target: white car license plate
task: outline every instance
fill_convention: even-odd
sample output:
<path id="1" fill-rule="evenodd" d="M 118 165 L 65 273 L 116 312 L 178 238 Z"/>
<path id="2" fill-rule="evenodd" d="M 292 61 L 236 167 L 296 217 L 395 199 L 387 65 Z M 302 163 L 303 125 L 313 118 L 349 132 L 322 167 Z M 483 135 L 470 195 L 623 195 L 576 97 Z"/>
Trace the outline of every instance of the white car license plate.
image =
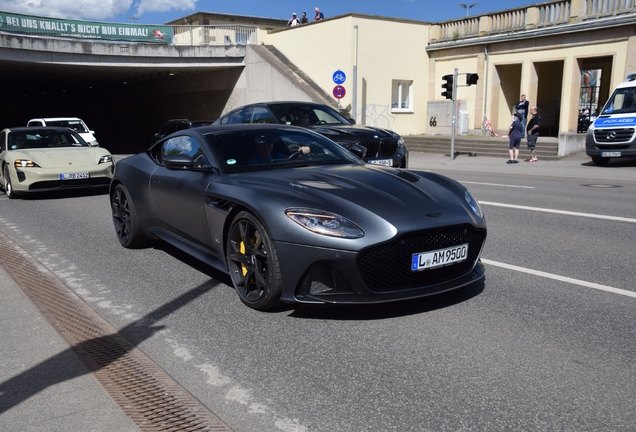
<path id="1" fill-rule="evenodd" d="M 458 246 L 427 252 L 413 254 L 411 267 L 412 271 L 416 271 L 430 269 L 460 262 L 467 259 L 468 244 L 464 244 Z"/>
<path id="2" fill-rule="evenodd" d="M 601 152 L 601 157 L 621 157 L 621 152 Z"/>
<path id="3" fill-rule="evenodd" d="M 373 164 L 392 167 L 393 165 L 393 160 L 391 159 L 386 159 L 382 160 L 369 160 L 368 163 Z"/>
<path id="4" fill-rule="evenodd" d="M 67 180 L 78 179 L 89 178 L 89 173 L 87 172 L 80 172 L 76 173 L 60 174 L 60 180 Z"/>

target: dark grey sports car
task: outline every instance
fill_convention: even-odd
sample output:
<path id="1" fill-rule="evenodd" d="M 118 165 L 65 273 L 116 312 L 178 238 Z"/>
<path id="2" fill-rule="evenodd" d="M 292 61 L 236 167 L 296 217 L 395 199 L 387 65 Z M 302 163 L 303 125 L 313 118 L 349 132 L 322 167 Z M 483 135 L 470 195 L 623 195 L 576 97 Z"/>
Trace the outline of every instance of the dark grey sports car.
<path id="1" fill-rule="evenodd" d="M 216 124 L 273 123 L 279 124 L 296 125 L 309 128 L 336 142 L 345 148 L 349 149 L 354 145 L 362 146 L 367 150 L 362 159 L 368 163 L 393 167 L 408 168 L 408 150 L 402 137 L 394 131 L 370 126 L 356 125 L 354 119 L 347 119 L 335 110 L 327 105 L 309 102 L 287 101 L 277 101 L 251 104 L 232 110 L 213 123 Z"/>
<path id="2" fill-rule="evenodd" d="M 449 178 L 429 172 L 415 172 L 366 164 L 332 141 L 317 133 L 296 126 L 250 124 L 204 127 L 179 131 L 158 142 L 146 152 L 124 159 L 117 163 L 110 189 L 112 212 L 117 238 L 125 248 L 145 247 L 154 239 L 161 239 L 231 276 L 236 291 L 245 304 L 259 310 L 271 309 L 280 302 L 319 303 L 375 303 L 420 297 L 454 289 L 482 279 L 484 274 L 479 258 L 486 236 L 486 224 L 480 206 L 465 187 Z"/>

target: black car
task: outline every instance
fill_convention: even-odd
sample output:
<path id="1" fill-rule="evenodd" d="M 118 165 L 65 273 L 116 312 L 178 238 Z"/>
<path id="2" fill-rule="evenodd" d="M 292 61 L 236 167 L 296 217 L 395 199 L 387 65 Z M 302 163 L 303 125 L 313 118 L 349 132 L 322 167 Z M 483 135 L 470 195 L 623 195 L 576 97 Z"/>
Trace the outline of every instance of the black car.
<path id="1" fill-rule="evenodd" d="M 374 303 L 421 297 L 457 288 L 482 279 L 485 275 L 479 260 L 486 237 L 486 223 L 479 205 L 466 188 L 457 182 L 435 173 L 410 171 L 367 164 L 332 141 L 313 131 L 295 126 L 250 124 L 202 127 L 180 131 L 158 142 L 147 151 L 118 161 L 110 188 L 111 209 L 117 238 L 125 248 L 147 247 L 154 239 L 161 239 L 229 275 L 241 300 L 250 307 L 261 310 L 270 309 L 280 302 L 319 303 Z"/>
<path id="2" fill-rule="evenodd" d="M 346 118 L 329 106 L 322 104 L 307 102 L 272 102 L 251 104 L 233 110 L 214 122 L 214 124 L 265 123 L 271 123 L 302 126 L 309 128 L 327 137 L 348 149 L 357 144 L 366 148 L 366 154 L 363 158 L 367 163 L 404 168 L 408 167 L 408 150 L 402 137 L 393 131 L 367 126 L 355 125 L 355 120 Z"/>
<path id="3" fill-rule="evenodd" d="M 151 141 L 151 145 L 163 138 L 175 132 L 180 130 L 203 126 L 207 126 L 212 124 L 214 122 L 211 120 L 200 120 L 178 119 L 171 119 L 166 122 L 160 129 L 160 131 L 156 133 Z"/>

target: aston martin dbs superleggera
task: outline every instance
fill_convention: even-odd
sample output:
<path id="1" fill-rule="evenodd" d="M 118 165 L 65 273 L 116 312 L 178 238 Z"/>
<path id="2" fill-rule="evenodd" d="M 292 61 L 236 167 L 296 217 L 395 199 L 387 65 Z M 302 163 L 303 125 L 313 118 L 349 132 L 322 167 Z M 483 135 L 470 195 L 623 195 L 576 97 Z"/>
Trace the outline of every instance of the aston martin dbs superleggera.
<path id="1" fill-rule="evenodd" d="M 146 247 L 152 240 L 161 239 L 229 275 L 241 300 L 250 307 L 261 310 L 271 309 L 280 302 L 313 303 L 377 303 L 420 297 L 454 289 L 483 279 L 484 272 L 479 260 L 486 237 L 486 223 L 478 203 L 464 186 L 446 177 L 431 172 L 416 172 L 367 164 L 331 140 L 310 130 L 294 126 L 261 124 L 204 127 L 179 131 L 159 141 L 146 152 L 124 159 L 117 163 L 110 189 L 112 212 L 117 238 L 125 248 Z"/>

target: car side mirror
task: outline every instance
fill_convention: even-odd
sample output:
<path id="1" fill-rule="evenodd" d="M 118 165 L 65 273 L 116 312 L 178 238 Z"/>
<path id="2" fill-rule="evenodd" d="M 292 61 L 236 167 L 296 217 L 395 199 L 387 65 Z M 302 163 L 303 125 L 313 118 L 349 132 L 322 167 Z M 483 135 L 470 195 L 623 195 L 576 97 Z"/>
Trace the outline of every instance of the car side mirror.
<path id="1" fill-rule="evenodd" d="M 365 157 L 367 152 L 367 148 L 358 144 L 353 144 L 349 149 L 350 152 L 361 159 Z"/>
<path id="2" fill-rule="evenodd" d="M 188 170 L 193 168 L 194 162 L 192 157 L 186 154 L 181 154 L 177 155 L 173 155 L 169 156 L 163 158 L 163 163 L 166 168 L 170 170 Z"/>
<path id="3" fill-rule="evenodd" d="M 349 118 L 346 120 L 348 120 L 350 124 L 354 125 L 356 124 L 356 120 L 353 118 Z"/>

